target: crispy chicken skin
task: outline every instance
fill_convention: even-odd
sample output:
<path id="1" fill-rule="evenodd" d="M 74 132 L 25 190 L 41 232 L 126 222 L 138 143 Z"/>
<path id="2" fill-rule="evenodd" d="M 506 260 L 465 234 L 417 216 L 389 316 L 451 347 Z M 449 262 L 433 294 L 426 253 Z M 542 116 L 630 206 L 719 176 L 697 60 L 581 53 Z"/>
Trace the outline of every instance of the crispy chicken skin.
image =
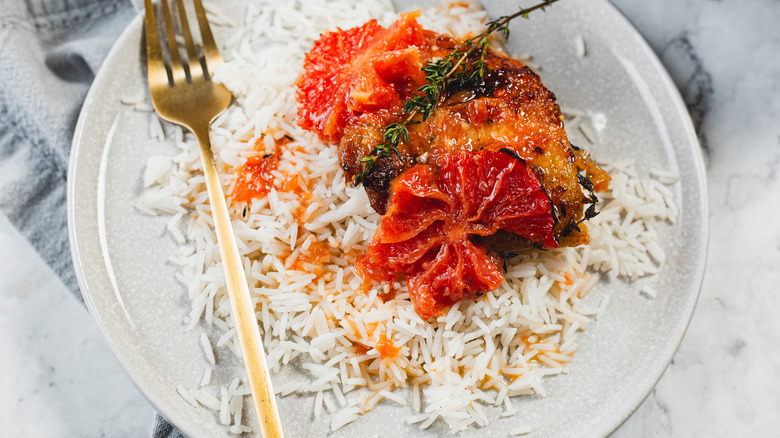
<path id="1" fill-rule="evenodd" d="M 383 216 L 365 254 L 359 257 L 354 268 L 365 281 L 390 282 L 405 278 L 416 312 L 423 318 L 435 317 L 463 298 L 474 298 L 501 285 L 503 259 L 527 248 L 549 249 L 588 243 L 588 234 L 583 221 L 596 215 L 594 193 L 607 187 L 610 177 L 589 158 L 588 154 L 569 143 L 555 95 L 542 84 L 538 75 L 520 62 L 493 52 L 474 51 L 453 75 L 451 62 L 430 66 L 458 50 L 459 43 L 452 38 L 424 30 L 416 20 L 417 13 L 407 13 L 386 29 L 372 20 L 361 27 L 325 33 L 307 55 L 297 91 L 299 126 L 317 133 L 322 140 L 338 144 L 339 161 L 349 180 L 363 184 L 373 208 Z M 403 112 L 406 104 L 421 111 Z"/>
<path id="2" fill-rule="evenodd" d="M 417 163 L 436 164 L 446 155 L 462 151 L 503 150 L 525 161 L 541 183 L 552 202 L 556 221 L 554 232 L 560 246 L 574 246 L 588 242 L 585 226 L 580 224 L 591 201 L 586 193 L 606 188 L 610 178 L 585 152 L 571 145 L 564 129 L 563 118 L 554 94 L 543 85 L 538 75 L 519 61 L 490 52 L 485 60 L 488 70 L 481 81 L 474 86 L 452 89 L 442 96 L 436 109 L 426 122 L 409 125 L 409 140 L 398 145 L 399 154 L 379 159 L 363 181 L 373 208 L 381 214 L 386 212 L 391 180 Z M 362 171 L 365 164 L 360 161 L 377 144 L 381 143 L 385 125 L 402 119 L 400 112 L 362 115 L 356 123 L 347 126 L 338 146 L 340 161 L 346 172 L 353 177 Z M 499 235 L 482 238 L 480 243 L 500 253 L 507 254 L 532 246 L 526 239 L 503 232 Z M 441 57 L 457 46 L 457 42 L 446 36 L 425 32 L 431 48 L 431 59 Z"/>

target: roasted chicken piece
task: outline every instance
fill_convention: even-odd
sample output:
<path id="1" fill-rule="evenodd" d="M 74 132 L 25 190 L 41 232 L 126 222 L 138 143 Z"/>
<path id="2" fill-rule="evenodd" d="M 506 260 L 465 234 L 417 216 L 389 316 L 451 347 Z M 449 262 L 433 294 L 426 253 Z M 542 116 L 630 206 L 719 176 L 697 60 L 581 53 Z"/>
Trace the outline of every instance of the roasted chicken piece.
<path id="1" fill-rule="evenodd" d="M 298 84 L 299 125 L 338 145 L 339 161 L 350 179 L 359 176 L 374 209 L 384 216 L 368 254 L 358 268 L 376 280 L 392 280 L 396 274 L 406 274 L 418 313 L 430 317 L 460 299 L 496 288 L 503 279 L 500 273 L 501 257 L 532 247 L 541 249 L 585 244 L 589 240 L 583 221 L 595 214 L 595 193 L 607 187 L 610 178 L 585 152 L 571 145 L 564 129 L 563 118 L 554 94 L 543 85 L 538 75 L 520 62 L 491 51 L 484 58 L 485 72 L 480 79 L 447 86 L 428 119 L 418 115 L 407 126 L 409 135 L 398 143 L 397 153 L 377 157 L 369 169 L 366 158 L 384 139 L 388 125 L 405 121 L 403 106 L 427 81 L 422 67 L 451 53 L 460 44 L 450 37 L 421 29 L 413 13 L 404 15 L 387 30 L 373 22 L 357 28 L 324 34 L 305 59 L 305 72 Z M 475 62 L 480 55 L 474 53 L 468 62 Z"/>
<path id="2" fill-rule="evenodd" d="M 460 151 L 505 150 L 525 161 L 540 181 L 555 207 L 557 220 L 555 231 L 562 245 L 576 245 L 587 242 L 587 234 L 571 224 L 576 224 L 583 218 L 585 210 L 592 204 L 587 192 L 601 190 L 609 181 L 608 175 L 590 159 L 587 153 L 572 146 L 568 141 L 561 113 L 554 94 L 545 87 L 536 73 L 516 60 L 490 53 L 485 60 L 488 70 L 481 82 L 470 88 L 449 90 L 429 119 L 423 123 L 411 125 L 409 139 L 398 146 L 400 157 L 395 155 L 379 160 L 363 182 L 374 209 L 383 214 L 386 210 L 391 180 L 417 163 L 437 163 L 444 156 Z M 338 146 L 341 163 L 353 177 L 365 168 L 360 158 L 367 156 L 375 145 L 381 142 L 387 120 L 377 123 L 365 114 L 346 128 Z M 530 247 L 532 242 L 512 236 L 502 236 L 501 239 L 482 239 L 487 244 L 500 246 L 503 253 Z M 436 35 L 433 39 L 433 46 L 451 50 L 458 43 L 445 36 Z M 589 186 L 588 180 L 595 186 L 583 192 L 583 184 Z"/>

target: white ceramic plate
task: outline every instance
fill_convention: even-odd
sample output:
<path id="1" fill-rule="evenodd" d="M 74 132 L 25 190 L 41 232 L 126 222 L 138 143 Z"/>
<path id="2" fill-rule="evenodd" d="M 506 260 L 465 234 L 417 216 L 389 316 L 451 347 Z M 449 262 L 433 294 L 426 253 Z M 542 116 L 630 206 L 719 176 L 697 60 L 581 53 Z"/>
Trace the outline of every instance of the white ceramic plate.
<path id="1" fill-rule="evenodd" d="M 707 213 L 704 172 L 699 146 L 681 97 L 656 57 L 634 28 L 605 0 L 564 1 L 513 26 L 508 50 L 531 53 L 542 67 L 542 79 L 564 105 L 586 109 L 603 122 L 597 132 L 600 146 L 590 148 L 594 156 L 610 159 L 635 158 L 642 177 L 651 169 L 668 169 L 680 173 L 680 182 L 673 187 L 680 210 L 679 221 L 660 236 L 668 259 L 658 276 L 633 283 L 601 281 L 595 293 L 612 294 L 608 314 L 590 326 L 582 337 L 570 373 L 547 379 L 549 396 L 517 398 L 518 419 L 500 419 L 497 411 L 488 411 L 493 420 L 487 428 L 473 428 L 462 436 L 505 436 L 521 421 L 534 427 L 533 436 L 605 436 L 619 426 L 648 394 L 670 361 L 686 329 L 696 301 L 704 269 L 707 237 Z M 180 430 L 190 437 L 211 437 L 228 435 L 211 411 L 190 406 L 176 393 L 176 386 L 194 387 L 207 364 L 198 341 L 199 330 L 185 334 L 182 320 L 189 310 L 184 288 L 174 280 L 175 269 L 165 261 L 178 247 L 163 231 L 168 218 L 143 216 L 132 207 L 141 190 L 143 169 L 150 154 L 174 154 L 174 145 L 149 140 L 150 115 L 119 103 L 123 96 L 147 93 L 143 66 L 142 21 L 139 15 L 119 39 L 96 78 L 83 107 L 74 138 L 68 180 L 69 229 L 74 262 L 85 301 L 126 372 L 154 406 Z M 407 407 L 383 406 L 333 434 L 329 433 L 329 416 L 312 420 L 312 398 L 292 396 L 279 400 L 287 436 L 435 436 L 447 433 L 445 426 L 438 423 L 425 432 L 403 421 L 411 412 Z M 243 374 L 240 362 L 221 354 L 216 379 L 226 381 Z M 514 2 L 491 2 L 487 9 L 492 17 L 514 12 Z M 587 57 L 577 58 L 575 39 L 580 34 L 587 44 Z M 642 284 L 651 284 L 658 297 L 650 300 L 638 293 Z M 244 424 L 257 424 L 252 416 Z"/>

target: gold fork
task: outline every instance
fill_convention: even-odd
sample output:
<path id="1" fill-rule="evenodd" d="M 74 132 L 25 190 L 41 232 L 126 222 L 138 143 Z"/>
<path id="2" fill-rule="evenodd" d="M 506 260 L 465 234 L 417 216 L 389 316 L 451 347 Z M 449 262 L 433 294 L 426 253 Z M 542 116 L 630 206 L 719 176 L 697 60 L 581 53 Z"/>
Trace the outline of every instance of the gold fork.
<path id="1" fill-rule="evenodd" d="M 283 431 L 255 315 L 222 188 L 215 163 L 209 137 L 209 124 L 231 104 L 232 95 L 225 87 L 212 81 L 211 74 L 217 66 L 223 62 L 214 40 L 201 0 L 193 0 L 200 32 L 205 63 L 201 64 L 192 36 L 182 0 L 176 0 L 188 58 L 182 62 L 176 40 L 173 20 L 167 0 L 161 0 L 168 46 L 170 79 L 165 64 L 152 0 L 145 0 L 146 15 L 145 19 L 148 66 L 148 79 L 153 104 L 160 117 L 189 129 L 197 137 L 203 167 L 232 309 L 233 316 L 257 416 L 262 434 L 266 438 L 283 436 Z"/>

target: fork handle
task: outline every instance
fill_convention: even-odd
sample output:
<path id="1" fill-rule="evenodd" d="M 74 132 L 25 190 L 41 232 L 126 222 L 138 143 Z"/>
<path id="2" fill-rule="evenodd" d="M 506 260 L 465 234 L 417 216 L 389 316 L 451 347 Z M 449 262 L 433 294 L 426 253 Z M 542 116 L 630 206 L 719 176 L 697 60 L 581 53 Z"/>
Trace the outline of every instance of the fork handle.
<path id="1" fill-rule="evenodd" d="M 198 141 L 216 233 L 226 279 L 226 283 L 236 329 L 255 409 L 263 437 L 267 438 L 284 437 L 282 426 L 256 318 L 245 274 L 236 242 L 225 198 L 210 144 L 208 123 L 204 129 L 192 129 Z"/>

